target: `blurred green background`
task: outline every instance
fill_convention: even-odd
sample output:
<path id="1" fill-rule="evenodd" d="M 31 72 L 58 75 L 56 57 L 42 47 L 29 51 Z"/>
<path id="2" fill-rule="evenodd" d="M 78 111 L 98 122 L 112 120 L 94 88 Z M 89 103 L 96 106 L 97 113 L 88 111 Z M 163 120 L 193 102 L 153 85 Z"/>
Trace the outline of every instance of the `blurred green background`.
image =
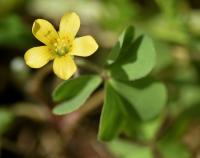
<path id="1" fill-rule="evenodd" d="M 0 158 L 92 158 L 195 158 L 200 158 L 200 112 L 200 0 L 0 0 Z M 68 11 L 75 11 L 80 15 L 81 21 L 81 26 L 78 36 L 89 34 L 95 37 L 100 47 L 97 53 L 88 59 L 101 66 L 104 60 L 115 43 L 123 29 L 130 25 L 136 26 L 136 34 L 145 33 L 153 38 L 157 54 L 157 64 L 151 75 L 160 80 L 166 84 L 168 91 L 168 102 L 165 108 L 155 120 L 130 125 L 134 128 L 139 127 L 135 132 L 135 138 L 130 138 L 123 134 L 120 139 L 105 143 L 97 141 L 97 133 L 101 108 L 92 109 L 88 112 L 70 114 L 58 123 L 59 117 L 53 116 L 48 107 L 52 108 L 54 105 L 51 98 L 51 92 L 60 81 L 53 75 L 50 64 L 39 70 L 35 70 L 31 69 L 25 65 L 23 58 L 24 53 L 30 48 L 36 46 L 41 45 L 33 36 L 31 30 L 33 21 L 38 18 L 43 18 L 49 20 L 58 28 L 59 22 L 62 15 Z M 96 100 L 97 104 L 102 104 L 102 94 L 98 94 Z M 86 73 L 84 69 L 80 73 Z M 61 132 L 59 127 L 63 127 Z"/>

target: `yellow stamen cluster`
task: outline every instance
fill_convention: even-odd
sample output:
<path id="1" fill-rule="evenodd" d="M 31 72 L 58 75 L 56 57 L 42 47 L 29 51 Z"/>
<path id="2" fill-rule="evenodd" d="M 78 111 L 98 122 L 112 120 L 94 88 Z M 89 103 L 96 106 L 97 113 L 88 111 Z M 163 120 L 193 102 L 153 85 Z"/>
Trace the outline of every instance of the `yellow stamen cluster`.
<path id="1" fill-rule="evenodd" d="M 71 50 L 72 46 L 71 41 L 69 39 L 63 38 L 59 38 L 54 42 L 53 46 L 54 48 L 53 49 L 56 54 L 56 55 L 61 56 L 62 56 L 66 54 Z"/>

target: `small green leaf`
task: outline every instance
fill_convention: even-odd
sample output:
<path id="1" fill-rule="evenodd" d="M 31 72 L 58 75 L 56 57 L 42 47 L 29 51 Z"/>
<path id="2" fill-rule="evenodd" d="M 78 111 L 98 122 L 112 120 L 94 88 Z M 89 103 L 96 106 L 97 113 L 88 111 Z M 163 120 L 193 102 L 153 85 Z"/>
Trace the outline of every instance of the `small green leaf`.
<path id="1" fill-rule="evenodd" d="M 14 119 L 14 117 L 12 113 L 4 109 L 0 109 L 0 135 L 4 133 L 10 125 Z"/>
<path id="2" fill-rule="evenodd" d="M 123 53 L 128 47 L 132 42 L 132 41 L 134 37 L 134 27 L 132 26 L 130 26 L 126 28 L 122 33 L 119 38 L 119 39 L 111 51 L 107 59 L 107 64 L 110 65 L 114 63 L 121 55 L 121 53 Z"/>
<path id="3" fill-rule="evenodd" d="M 78 78 L 66 81 L 62 84 L 57 87 L 53 94 L 53 99 L 56 101 L 66 100 L 63 103 L 59 104 L 53 109 L 53 113 L 59 115 L 69 113 L 79 108 L 80 106 L 84 104 L 84 103 L 92 93 L 100 84 L 102 80 L 99 76 L 95 75 L 87 75 L 79 77 Z"/>
<path id="4" fill-rule="evenodd" d="M 126 28 L 119 38 L 119 40 L 122 51 L 125 51 L 123 49 L 129 48 L 127 47 L 132 43 L 134 36 L 134 27 L 132 26 L 130 26 Z"/>
<path id="5" fill-rule="evenodd" d="M 89 82 L 87 81 L 96 76 L 93 75 L 85 75 L 81 76 L 77 78 L 65 81 L 56 87 L 56 88 L 53 92 L 53 100 L 56 101 L 60 101 L 69 99 L 73 97 L 83 89 L 84 87 L 84 86 Z"/>
<path id="6" fill-rule="evenodd" d="M 141 80 L 138 84 L 140 86 L 137 86 L 137 81 L 134 85 L 129 83 L 126 84 L 115 80 L 112 80 L 111 83 L 115 90 L 125 99 L 131 104 L 138 114 L 142 120 L 147 120 L 151 119 L 160 113 L 160 112 L 165 105 L 167 96 L 166 95 L 166 91 L 165 86 L 161 83 L 157 82 L 147 83 L 143 83 L 147 85 L 143 85 Z"/>
<path id="7" fill-rule="evenodd" d="M 137 145 L 121 139 L 118 139 L 113 141 L 109 143 L 108 142 L 108 147 L 113 155 L 114 155 L 119 158 L 153 158 L 153 155 L 150 148 L 149 147 Z"/>
<path id="8" fill-rule="evenodd" d="M 124 106 L 121 104 L 123 104 L 120 98 L 113 88 L 108 84 L 110 83 L 106 83 L 106 90 L 105 99 L 101 115 L 100 122 L 99 130 L 98 135 L 99 139 L 103 140 L 104 141 L 109 141 L 111 140 L 119 134 L 121 127 L 123 123 L 123 115 L 120 109 L 120 106 Z"/>
<path id="9" fill-rule="evenodd" d="M 138 133 L 140 137 L 143 141 L 150 141 L 154 139 L 157 133 L 160 128 L 162 123 L 163 123 L 163 118 L 159 117 L 156 117 L 158 118 L 142 123 L 140 128 L 140 132 L 138 132 Z"/>
<path id="10" fill-rule="evenodd" d="M 178 158 L 176 157 L 185 158 L 192 158 L 192 156 L 187 148 L 182 144 L 181 143 L 174 140 L 168 140 L 170 139 L 166 140 L 165 140 L 159 143 L 159 149 L 163 157 L 164 158 Z"/>
<path id="11" fill-rule="evenodd" d="M 113 48 L 107 58 L 107 64 L 110 65 L 114 63 L 118 57 L 120 53 L 121 49 L 120 42 L 118 41 Z"/>
<path id="12" fill-rule="evenodd" d="M 145 36 L 141 38 L 141 42 L 138 49 L 137 50 L 137 58 L 135 63 L 129 63 L 122 65 L 122 69 L 127 73 L 129 79 L 132 80 L 144 77 L 145 76 L 150 73 L 151 69 L 152 70 L 156 63 L 156 54 L 155 49 L 153 45 L 152 39 L 147 36 Z"/>
<path id="13" fill-rule="evenodd" d="M 142 78 L 149 74 L 151 70 L 152 70 L 156 63 L 156 55 L 155 48 L 154 48 L 152 40 L 147 36 L 140 36 L 136 41 L 132 43 L 123 55 L 119 59 L 110 69 L 111 73 L 113 77 L 119 79 L 134 80 Z"/>
<path id="14" fill-rule="evenodd" d="M 160 128 L 162 123 L 163 123 L 163 117 L 157 117 L 148 121 L 142 122 L 140 118 L 140 120 L 133 116 L 129 116 L 124 119 L 125 121 L 122 132 L 127 136 L 135 140 L 137 140 L 148 143 L 149 142 L 153 140 L 154 140 L 155 137 Z M 133 110 L 133 108 L 129 110 Z M 129 105 L 130 107 L 132 106 L 130 105 Z"/>

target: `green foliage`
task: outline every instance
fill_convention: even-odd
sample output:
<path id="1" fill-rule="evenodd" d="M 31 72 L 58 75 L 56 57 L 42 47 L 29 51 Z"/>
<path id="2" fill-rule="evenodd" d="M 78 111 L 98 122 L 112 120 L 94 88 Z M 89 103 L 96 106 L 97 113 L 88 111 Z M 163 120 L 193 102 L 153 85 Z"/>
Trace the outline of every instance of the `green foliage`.
<path id="1" fill-rule="evenodd" d="M 144 141 L 153 141 L 151 140 L 155 139 L 157 133 L 161 127 L 161 126 L 163 119 L 161 117 L 157 117 L 157 118 L 146 122 L 141 124 L 140 131 L 138 132 L 139 134 L 139 138 Z"/>
<path id="2" fill-rule="evenodd" d="M 131 137 L 137 138 L 141 140 L 152 140 L 155 135 L 163 119 L 159 118 L 155 119 L 142 124 L 132 105 L 127 102 L 126 100 L 121 97 L 119 91 L 115 91 L 114 86 L 109 81 L 106 85 L 105 101 L 103 107 L 100 121 L 99 132 L 98 134 L 100 139 L 105 141 L 109 141 L 113 139 L 119 134 L 122 132 L 124 132 Z M 144 98 L 140 96 L 139 98 Z M 146 114 L 150 113 L 148 111 Z M 122 89 L 122 93 L 124 92 Z M 119 88 L 123 89 L 122 87 Z"/>
<path id="3" fill-rule="evenodd" d="M 15 15 L 11 15 L 0 19 L 0 45 L 3 45 L 10 46 L 11 44 L 17 47 L 24 47 L 31 44 L 29 43 L 33 42 L 32 41 L 30 37 L 31 37 L 31 31 L 29 32 L 27 27 L 26 27 L 22 21 L 19 16 Z"/>
<path id="4" fill-rule="evenodd" d="M 167 0 L 169 1 L 161 0 L 156 0 L 157 3 L 161 10 L 163 14 L 166 14 L 164 15 L 170 18 L 174 18 L 172 17 L 175 16 L 177 12 L 177 5 L 178 1 L 176 0 Z"/>
<path id="5" fill-rule="evenodd" d="M 123 119 L 122 112 L 120 107 L 124 106 L 121 99 L 109 83 L 108 84 L 107 82 L 106 87 L 105 99 L 101 115 L 100 122 L 98 137 L 102 140 L 106 141 L 111 140 L 116 137 L 119 133 L 124 121 Z"/>
<path id="6" fill-rule="evenodd" d="M 151 33 L 153 33 L 156 38 L 161 39 L 168 41 L 174 42 L 182 44 L 189 44 L 190 40 L 188 33 L 186 24 L 184 23 L 184 19 L 179 18 L 175 19 L 172 20 L 174 21 L 171 21 L 167 19 L 162 15 L 160 15 L 156 17 L 149 23 L 149 28 Z"/>
<path id="7" fill-rule="evenodd" d="M 4 133 L 10 126 L 11 123 L 13 122 L 14 118 L 13 114 L 7 110 L 3 109 L 0 109 L 0 135 Z"/>
<path id="8" fill-rule="evenodd" d="M 133 50 L 133 52 L 130 52 L 131 53 L 125 58 L 127 58 L 125 64 L 122 65 L 122 68 L 126 73 L 129 79 L 129 80 L 133 80 L 141 78 L 147 75 L 152 70 L 155 65 L 156 61 L 156 55 L 152 40 L 149 37 L 145 36 L 144 37 L 138 38 L 138 40 L 134 43 L 133 47 L 129 48 L 129 51 L 132 50 Z M 130 54 L 134 54 L 134 49 L 135 47 L 137 52 L 136 55 L 130 55 Z M 135 61 L 132 61 L 133 60 Z"/>
<path id="9" fill-rule="evenodd" d="M 185 158 L 192 158 L 191 154 L 189 152 L 185 146 L 179 142 L 173 141 L 172 140 L 170 141 L 171 140 L 165 141 L 167 140 L 163 141 L 159 144 L 159 148 L 161 152 L 161 153 L 163 156 L 163 158 L 177 158 L 177 154 L 178 152 L 178 157 Z"/>
<path id="10" fill-rule="evenodd" d="M 106 60 L 108 65 L 113 64 L 117 59 L 121 57 L 121 54 L 124 54 L 121 52 L 124 52 L 129 46 L 132 42 L 134 37 L 134 27 L 132 26 L 130 26 L 126 28 L 123 32 L 119 38 L 119 39 L 109 54 L 110 55 L 106 58 L 108 59 Z"/>
<path id="11" fill-rule="evenodd" d="M 0 13 L 0 17 L 8 13 L 8 12 L 13 10 L 17 8 L 25 2 L 25 0 L 0 0 L 0 4 L 1 8 Z"/>
<path id="12" fill-rule="evenodd" d="M 142 139 L 152 139 L 160 125 L 161 121 L 155 121 L 155 123 L 149 123 L 145 125 L 140 126 L 140 119 L 144 121 L 149 120 L 156 117 L 162 110 L 165 105 L 166 101 L 167 95 L 165 87 L 162 83 L 154 81 L 149 78 L 141 79 L 137 81 L 129 81 L 137 78 L 141 78 L 147 75 L 152 69 L 155 64 L 155 52 L 154 47 L 150 38 L 148 37 L 140 37 L 135 41 L 133 41 L 134 37 L 134 28 L 130 26 L 123 32 L 107 59 L 108 63 L 108 69 L 111 73 L 111 78 L 106 85 L 105 103 L 104 104 L 101 116 L 99 131 L 99 139 L 108 141 L 116 137 L 120 132 L 126 132 L 129 136 L 133 136 L 138 131 L 142 132 Z M 120 67 L 125 67 L 124 75 L 128 74 L 130 76 L 124 81 L 119 81 L 124 79 L 124 76 L 119 76 L 119 71 Z M 138 57 L 133 60 L 129 58 L 135 55 L 136 53 Z M 126 61 L 130 65 L 126 67 Z"/>
<path id="13" fill-rule="evenodd" d="M 131 137 L 133 137 L 139 130 L 141 134 L 136 136 L 140 139 L 145 140 L 152 140 L 157 130 L 160 125 L 161 121 L 156 121 L 153 123 L 140 124 L 144 121 L 150 120 L 159 115 L 166 103 L 167 93 L 164 85 L 160 82 L 154 80 L 149 77 L 143 78 L 151 72 L 156 63 L 156 53 L 151 39 L 146 36 L 141 36 L 134 40 L 134 29 L 131 25 L 123 31 L 119 39 L 107 59 L 107 64 L 106 66 L 108 78 L 105 79 L 105 96 L 104 103 L 101 115 L 98 136 L 100 140 L 107 141 L 113 140 L 115 138 L 121 133 L 125 133 Z M 65 114 L 73 111 L 79 108 L 97 87 L 101 82 L 101 78 L 97 75 L 84 75 L 74 79 L 66 81 L 56 88 L 53 94 L 53 100 L 62 102 L 53 109 L 54 114 Z M 125 74 L 123 76 L 119 73 Z"/>
<path id="14" fill-rule="evenodd" d="M 85 145 L 85 141 L 78 140 L 90 140 L 95 141 L 91 133 L 86 134 L 79 129 L 86 126 L 94 133 L 96 129 L 101 107 L 100 102 L 104 91 L 104 101 L 100 118 L 98 137 L 100 141 L 106 141 L 105 145 L 113 156 L 117 158 L 151 158 L 155 157 L 170 158 L 185 158 L 198 157 L 199 143 L 200 95 L 200 14 L 198 0 L 157 0 L 153 1 L 145 0 L 104 0 L 100 1 L 96 0 L 68 1 L 64 0 L 0 0 L 0 51 L 3 55 L 0 59 L 0 92 L 1 104 L 9 105 L 0 109 L 0 146 L 3 150 L 0 157 L 8 155 L 19 155 L 23 157 L 30 155 L 34 157 L 52 157 L 70 157 L 74 152 L 74 146 L 78 143 L 77 149 Z M 77 57 L 75 61 L 79 69 L 75 77 L 62 83 L 54 90 L 52 97 L 57 105 L 52 109 L 54 115 L 68 115 L 59 117 L 54 117 L 48 108 L 52 107 L 48 97 L 51 89 L 57 82 L 49 75 L 50 71 L 48 66 L 38 70 L 30 70 L 20 58 L 29 47 L 34 47 L 35 43 L 31 30 L 32 21 L 36 18 L 43 18 L 53 21 L 56 27 L 60 18 L 67 11 L 76 11 L 80 16 L 82 29 L 78 32 L 78 36 L 85 32 L 94 36 L 99 46 L 98 53 L 86 60 Z M 69 113 L 79 109 L 76 114 L 77 118 L 87 117 L 81 126 L 76 126 Z M 126 28 L 119 37 L 115 45 L 114 43 L 117 35 L 122 28 Z M 53 141 L 55 146 L 48 146 L 49 140 Z M 69 152 L 65 152 L 67 146 L 72 145 Z M 87 157 L 90 152 L 85 152 L 83 157 Z M 84 75 L 90 72 L 97 74 L 91 75 Z M 97 142 L 92 143 L 95 150 Z M 48 106 L 39 106 L 43 102 Z M 15 119 L 17 120 L 15 125 L 11 128 Z M 37 150 L 42 146 L 46 150 Z M 97 103 L 95 96 L 100 96 Z M 91 145 L 86 144 L 88 151 Z M 114 45 L 109 53 L 110 45 Z M 61 140 L 69 140 L 69 134 L 71 140 L 66 142 Z M 26 144 L 30 144 L 30 148 L 26 148 Z M 96 107 L 96 111 L 89 111 Z M 85 103 L 91 96 L 91 100 Z M 76 156 L 81 157 L 78 152 Z M 74 130 L 77 131 L 74 137 Z M 35 127 L 36 131 L 31 131 Z M 86 112 L 90 115 L 85 116 Z M 130 25 L 134 24 L 135 28 Z"/>
<path id="15" fill-rule="evenodd" d="M 156 65 L 154 69 L 154 72 L 160 72 L 164 70 L 162 69 L 166 69 L 172 65 L 174 61 L 173 56 L 170 52 L 171 51 L 170 49 L 170 45 L 163 42 L 159 42 L 157 39 L 156 41 L 154 41 L 155 48 L 156 50 L 156 54 L 157 60 Z"/>
<path id="16" fill-rule="evenodd" d="M 112 83 L 113 86 L 118 93 L 130 103 L 137 112 L 143 121 L 144 120 L 148 120 L 158 115 L 162 109 L 165 105 L 166 101 L 166 91 L 165 86 L 161 83 L 151 83 L 146 86 L 142 87 L 135 84 L 134 83 L 135 87 L 130 84 L 125 84 L 121 82 L 113 80 Z"/>
<path id="17" fill-rule="evenodd" d="M 122 140 L 118 139 L 117 139 L 113 141 L 109 143 L 108 142 L 108 146 L 111 152 L 119 158 L 123 157 L 124 158 L 153 158 L 153 155 L 150 148 L 148 147 L 143 146 L 139 145 L 136 145 L 127 141 Z"/>
<path id="18" fill-rule="evenodd" d="M 192 42 L 190 42 L 190 32 L 188 29 L 189 21 L 188 19 L 190 18 L 187 13 L 184 13 L 184 7 L 181 6 L 181 2 L 182 1 L 174 0 L 166 0 L 168 1 L 162 0 L 155 0 L 155 1 L 160 9 L 161 11 L 161 13 L 156 16 L 150 21 L 149 20 L 150 32 L 156 37 L 160 39 L 162 39 L 166 41 L 169 41 L 177 43 L 189 45 L 188 44 Z M 182 2 L 183 4 L 184 2 L 184 1 Z"/>
<path id="19" fill-rule="evenodd" d="M 121 49 L 122 53 L 121 54 L 118 58 L 116 62 L 109 68 L 113 77 L 122 80 L 134 80 L 142 78 L 149 74 L 155 65 L 156 63 L 156 55 L 154 47 L 151 39 L 147 36 L 142 36 L 140 37 L 139 37 L 133 42 L 127 46 L 126 45 L 127 49 L 126 50 L 123 46 Z"/>
<path id="20" fill-rule="evenodd" d="M 133 18 L 138 11 L 137 6 L 130 2 L 130 0 L 104 0 L 103 6 L 102 9 L 102 15 L 101 22 L 104 28 L 109 29 L 115 30 L 120 28 L 121 29 L 131 24 L 131 18 Z M 110 14 L 111 13 L 113 14 Z"/>
<path id="21" fill-rule="evenodd" d="M 53 93 L 53 97 L 55 101 L 64 101 L 56 106 L 53 110 L 53 113 L 59 115 L 69 113 L 77 109 L 82 105 L 83 105 L 86 100 L 99 85 L 101 83 L 101 79 L 99 76 L 95 75 L 84 75 L 86 76 L 81 76 L 77 78 L 70 80 L 66 81 L 60 85 L 55 90 Z"/>

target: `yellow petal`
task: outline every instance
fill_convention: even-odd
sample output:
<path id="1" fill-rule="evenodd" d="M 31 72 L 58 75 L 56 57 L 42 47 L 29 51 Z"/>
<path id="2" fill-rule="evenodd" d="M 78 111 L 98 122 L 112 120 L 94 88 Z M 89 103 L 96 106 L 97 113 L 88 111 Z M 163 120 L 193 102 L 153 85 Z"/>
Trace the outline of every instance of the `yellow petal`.
<path id="1" fill-rule="evenodd" d="M 50 52 L 48 47 L 46 46 L 41 46 L 39 47 L 35 47 L 30 49 L 26 52 L 24 56 L 26 64 L 32 68 L 39 68 L 43 66 L 48 63 L 48 61 L 52 59 L 53 57 L 52 53 Z"/>
<path id="2" fill-rule="evenodd" d="M 61 19 L 60 25 L 59 32 L 60 37 L 67 37 L 74 38 L 76 35 L 79 29 L 80 25 L 80 20 L 79 16 L 76 13 L 72 12 L 68 12 L 70 13 L 66 13 Z"/>
<path id="3" fill-rule="evenodd" d="M 73 41 L 73 45 L 72 50 L 70 53 L 72 55 L 81 56 L 85 57 L 90 55 L 94 53 L 98 48 L 98 44 L 96 42 L 93 37 L 89 36 L 82 36 L 84 37 L 77 38 Z"/>
<path id="4" fill-rule="evenodd" d="M 64 55 L 66 56 L 56 57 L 53 64 L 53 69 L 55 74 L 60 78 L 66 80 L 70 78 L 76 71 L 77 69 L 75 64 L 71 56 L 69 55 Z"/>
<path id="5" fill-rule="evenodd" d="M 33 35 L 40 41 L 47 45 L 51 45 L 55 42 L 58 37 L 58 35 L 55 29 L 51 23 L 50 23 L 46 20 L 41 19 L 37 19 L 33 24 L 32 31 Z"/>

